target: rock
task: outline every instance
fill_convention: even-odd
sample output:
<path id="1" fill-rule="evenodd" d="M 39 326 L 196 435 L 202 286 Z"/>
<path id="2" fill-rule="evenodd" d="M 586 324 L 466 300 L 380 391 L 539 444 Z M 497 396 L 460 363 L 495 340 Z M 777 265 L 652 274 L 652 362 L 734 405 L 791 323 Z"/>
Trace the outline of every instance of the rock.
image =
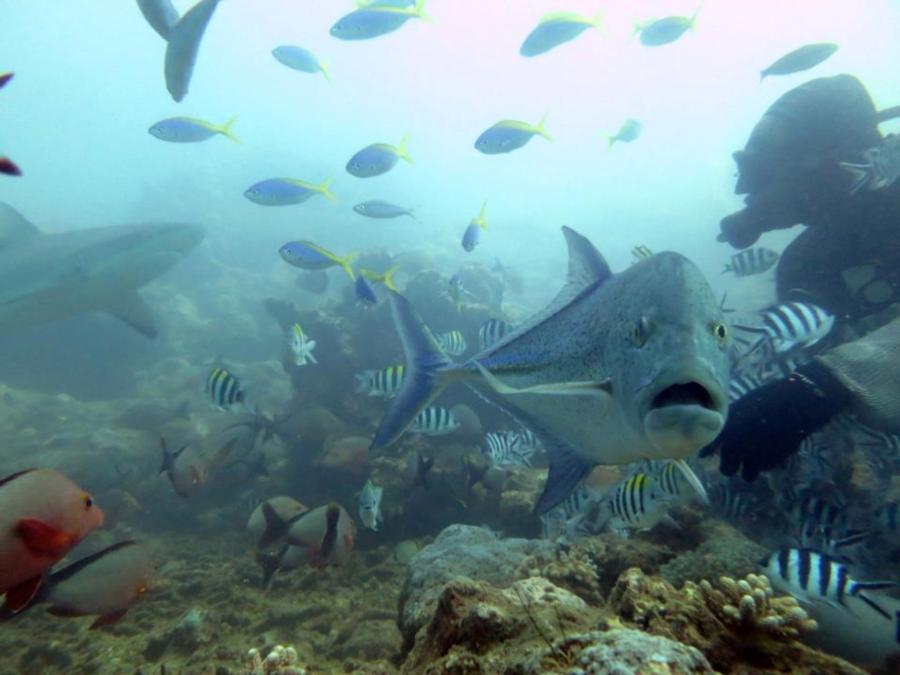
<path id="1" fill-rule="evenodd" d="M 545 540 L 502 539 L 486 528 L 457 524 L 448 527 L 440 533 L 434 542 L 422 549 L 411 561 L 400 599 L 400 615 L 398 623 L 404 638 L 404 653 L 414 645 L 416 634 L 430 619 L 445 585 L 455 577 L 465 577 L 477 581 L 483 581 L 499 586 L 506 586 L 525 574 L 519 569 L 528 557 L 541 554 L 552 558 L 554 545 Z"/>
<path id="2" fill-rule="evenodd" d="M 369 453 L 368 449 L 371 442 L 371 438 L 359 436 L 347 436 L 335 438 L 329 438 L 325 443 L 324 451 L 314 460 L 313 465 L 321 469 L 328 469 L 339 473 L 365 479 L 369 472 Z"/>

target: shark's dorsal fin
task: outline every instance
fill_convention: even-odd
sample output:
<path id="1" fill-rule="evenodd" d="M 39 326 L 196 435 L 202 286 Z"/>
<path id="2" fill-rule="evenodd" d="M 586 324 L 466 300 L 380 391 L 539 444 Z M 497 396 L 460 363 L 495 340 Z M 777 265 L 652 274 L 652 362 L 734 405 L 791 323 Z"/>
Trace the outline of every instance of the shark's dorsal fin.
<path id="1" fill-rule="evenodd" d="M 40 231 L 29 221 L 10 205 L 4 202 L 0 202 L 0 249 L 23 242 L 41 235 Z"/>
<path id="2" fill-rule="evenodd" d="M 525 322 L 515 331 L 506 336 L 490 348 L 489 352 L 494 352 L 507 343 L 524 334 L 557 313 L 590 287 L 600 285 L 612 276 L 612 271 L 603 257 L 588 239 L 564 225 L 562 229 L 568 248 L 568 270 L 566 282 L 552 301 L 542 310 Z"/>
<path id="3" fill-rule="evenodd" d="M 103 309 L 151 339 L 155 339 L 158 333 L 152 313 L 136 290 L 116 298 L 112 303 L 107 304 Z"/>

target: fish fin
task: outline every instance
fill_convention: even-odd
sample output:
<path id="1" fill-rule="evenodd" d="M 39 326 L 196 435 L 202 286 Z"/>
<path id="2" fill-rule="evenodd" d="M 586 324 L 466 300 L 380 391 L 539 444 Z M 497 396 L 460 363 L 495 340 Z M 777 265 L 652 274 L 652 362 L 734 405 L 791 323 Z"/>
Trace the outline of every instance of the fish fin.
<path id="1" fill-rule="evenodd" d="M 695 30 L 696 21 L 699 14 L 704 5 L 704 0 L 701 0 L 696 9 L 691 16 L 689 20 L 689 26 L 692 31 Z"/>
<path id="2" fill-rule="evenodd" d="M 42 574 L 25 581 L 6 591 L 5 600 L 2 608 L 3 614 L 15 614 L 20 612 L 27 608 L 38 595 L 43 585 L 44 578 Z"/>
<path id="3" fill-rule="evenodd" d="M 453 364 L 420 316 L 406 298 L 393 291 L 387 291 L 395 327 L 400 337 L 406 359 L 407 373 L 399 390 L 381 421 L 370 446 L 370 451 L 376 451 L 386 447 L 398 439 L 416 416 L 450 383 L 448 368 Z"/>
<path id="4" fill-rule="evenodd" d="M 218 132 L 232 141 L 236 143 L 242 143 L 232 132 L 232 127 L 240 116 L 236 115 L 226 121 L 222 126 L 217 129 Z"/>
<path id="5" fill-rule="evenodd" d="M 329 68 L 329 64 L 325 62 L 319 62 L 319 68 L 324 77 L 327 81 L 331 82 L 331 78 Z"/>
<path id="6" fill-rule="evenodd" d="M 289 529 L 289 522 L 281 517 L 275 510 L 268 501 L 262 503 L 262 511 L 265 521 L 265 530 L 258 540 L 257 545 L 257 549 L 263 549 L 282 538 L 286 535 Z"/>
<path id="7" fill-rule="evenodd" d="M 354 283 L 356 281 L 356 277 L 352 268 L 352 262 L 358 257 L 358 253 L 351 253 L 342 258 L 335 258 L 335 262 L 340 265 Z"/>
<path id="8" fill-rule="evenodd" d="M 158 472 L 158 476 L 165 472 L 171 472 L 174 467 L 174 461 L 185 449 L 187 445 L 183 446 L 174 452 L 169 452 L 164 437 L 160 436 L 160 440 L 162 452 L 163 453 L 161 466 Z"/>
<path id="9" fill-rule="evenodd" d="M 48 583 L 53 584 L 64 581 L 94 562 L 113 552 L 136 544 L 135 540 L 124 540 L 78 560 L 57 571 L 50 575 Z"/>
<path id="10" fill-rule="evenodd" d="M 488 224 L 486 220 L 486 213 L 487 201 L 488 200 L 484 199 L 478 215 L 473 222 L 480 228 L 484 230 L 488 230 Z"/>
<path id="11" fill-rule="evenodd" d="M 338 522 L 341 514 L 340 507 L 333 502 L 327 506 L 326 515 L 326 528 L 319 551 L 319 556 L 322 562 L 326 562 L 334 550 L 337 541 L 338 529 Z"/>
<path id="12" fill-rule="evenodd" d="M 890 620 L 891 618 L 888 612 L 883 609 L 880 605 L 863 593 L 856 593 L 855 596 L 869 606 L 873 610 L 884 617 L 886 619 Z"/>
<path id="13" fill-rule="evenodd" d="M 14 473 L 0 480 L 0 487 L 22 476 L 35 470 L 34 468 L 29 468 L 24 470 Z"/>
<path id="14" fill-rule="evenodd" d="M 683 459 L 672 460 L 690 486 L 697 492 L 704 504 L 709 505 L 710 501 L 706 490 L 699 478 L 687 462 Z"/>
<path id="15" fill-rule="evenodd" d="M 10 205 L 4 202 L 0 202 L 0 248 L 29 240 L 42 234 L 38 229 L 20 213 Z"/>
<path id="16" fill-rule="evenodd" d="M 598 396 L 606 399 L 609 392 L 610 380 L 592 381 L 580 381 L 549 383 L 520 388 L 516 388 L 505 384 L 478 362 L 474 360 L 474 364 L 490 387 L 496 392 L 507 396 L 528 394 L 533 395 L 569 395 Z"/>
<path id="17" fill-rule="evenodd" d="M 397 263 L 384 272 L 381 280 L 385 287 L 392 291 L 397 292 L 398 290 L 393 280 L 393 277 L 400 265 Z"/>
<path id="18" fill-rule="evenodd" d="M 94 630 L 106 626 L 112 625 L 114 624 L 124 617 L 128 610 L 128 608 L 108 613 L 100 616 L 90 625 L 89 630 Z"/>
<path id="19" fill-rule="evenodd" d="M 316 185 L 316 190 L 321 194 L 328 200 L 336 203 L 338 201 L 336 196 L 330 188 L 331 180 L 330 178 L 325 178 L 317 187 Z"/>
<path id="20" fill-rule="evenodd" d="M 289 545 L 285 545 L 278 553 L 256 553 L 256 561 L 262 569 L 262 585 L 264 591 L 268 589 L 275 574 L 280 569 L 281 563 L 289 548 Z"/>
<path id="21" fill-rule="evenodd" d="M 540 119 L 538 123 L 534 128 L 534 133 L 543 137 L 547 140 L 552 142 L 553 140 L 552 136 L 546 131 L 545 127 L 546 119 L 549 113 L 544 113 Z"/>
<path id="22" fill-rule="evenodd" d="M 416 17 L 422 20 L 429 21 L 433 21 L 433 17 L 425 13 L 425 6 L 427 0 L 415 0 L 414 11 Z"/>
<path id="23" fill-rule="evenodd" d="M 0 156 L 0 173 L 12 176 L 21 176 L 22 174 L 21 169 L 9 158 L 5 156 Z"/>
<path id="24" fill-rule="evenodd" d="M 370 384 L 374 371 L 370 370 L 366 370 L 362 372 L 353 374 L 356 380 L 356 393 L 368 393 L 370 390 Z"/>
<path id="25" fill-rule="evenodd" d="M 15 73 L 9 72 L 0 73 L 0 90 L 13 78 L 14 74 Z"/>
<path id="26" fill-rule="evenodd" d="M 852 196 L 869 182 L 871 166 L 868 164 L 857 164 L 845 162 L 840 162 L 840 166 L 850 175 L 852 181 L 849 192 Z"/>
<path id="27" fill-rule="evenodd" d="M 396 149 L 397 156 L 409 163 L 414 164 L 413 160 L 408 153 L 408 143 L 409 137 L 408 133 L 404 133 L 399 144 Z"/>
<path id="28" fill-rule="evenodd" d="M 141 297 L 135 290 L 115 299 L 112 303 L 108 303 L 102 309 L 130 326 L 148 338 L 155 339 L 158 333 L 153 316 L 149 308 Z"/>
<path id="29" fill-rule="evenodd" d="M 734 271 L 734 267 L 730 263 L 726 263 L 723 267 L 721 274 L 723 274 Z"/>
<path id="30" fill-rule="evenodd" d="M 20 518 L 15 525 L 15 532 L 32 554 L 46 556 L 59 557 L 66 553 L 72 545 L 72 537 L 64 531 L 56 527 L 52 526 L 37 518 Z"/>
<path id="31" fill-rule="evenodd" d="M 577 486 L 593 470 L 593 465 L 587 462 L 582 458 L 570 447 L 545 430 L 531 429 L 544 445 L 550 457 L 550 464 L 544 488 L 534 507 L 534 513 L 541 516 L 559 504 L 574 491 Z"/>

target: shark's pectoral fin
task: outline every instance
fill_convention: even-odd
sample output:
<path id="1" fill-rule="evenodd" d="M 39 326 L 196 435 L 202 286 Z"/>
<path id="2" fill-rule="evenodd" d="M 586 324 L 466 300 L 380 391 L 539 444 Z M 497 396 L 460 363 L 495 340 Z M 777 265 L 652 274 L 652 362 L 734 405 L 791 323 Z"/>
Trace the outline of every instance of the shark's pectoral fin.
<path id="1" fill-rule="evenodd" d="M 108 303 L 102 310 L 111 314 L 135 329 L 148 338 L 155 339 L 158 333 L 153 316 L 148 306 L 137 292 L 135 291 L 118 297 L 113 303 Z"/>
<path id="2" fill-rule="evenodd" d="M 14 208 L 5 202 L 0 202 L 0 248 L 4 248 L 8 246 L 24 242 L 28 240 L 41 235 L 40 231 Z"/>

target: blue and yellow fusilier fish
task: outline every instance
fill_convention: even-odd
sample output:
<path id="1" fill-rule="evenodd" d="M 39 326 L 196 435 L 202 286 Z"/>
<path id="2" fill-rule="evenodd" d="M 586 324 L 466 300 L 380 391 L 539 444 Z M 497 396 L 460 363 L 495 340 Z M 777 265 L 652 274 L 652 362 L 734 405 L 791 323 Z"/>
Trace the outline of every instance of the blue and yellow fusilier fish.
<path id="1" fill-rule="evenodd" d="M 673 42 L 682 36 L 686 31 L 695 27 L 696 19 L 703 5 L 702 1 L 695 11 L 690 17 L 682 16 L 672 16 L 635 23 L 634 33 L 639 35 L 640 42 L 646 46 L 661 46 Z"/>
<path id="2" fill-rule="evenodd" d="M 286 262 L 296 267 L 307 270 L 323 270 L 335 266 L 341 266 L 352 280 L 355 281 L 356 278 L 351 266 L 352 261 L 356 256 L 355 252 L 343 257 L 339 257 L 333 253 L 309 241 L 293 241 L 285 244 L 279 249 L 279 253 Z"/>
<path id="3" fill-rule="evenodd" d="M 607 137 L 607 151 L 617 142 L 631 143 L 641 135 L 643 127 L 641 122 L 632 118 L 628 118 L 623 123 L 617 132 L 613 135 Z"/>
<path id="4" fill-rule="evenodd" d="M 519 50 L 520 56 L 531 57 L 545 53 L 558 46 L 572 40 L 590 27 L 601 29 L 601 18 L 600 14 L 593 17 L 585 17 L 572 12 L 557 12 L 544 15 L 537 26 L 529 33 Z"/>
<path id="5" fill-rule="evenodd" d="M 291 178 L 272 178 L 254 184 L 244 192 L 244 196 L 252 202 L 265 206 L 282 206 L 302 203 L 316 195 L 321 195 L 333 202 L 338 200 L 330 188 L 330 179 L 325 179 L 321 184 L 314 184 L 303 180 Z"/>
<path id="6" fill-rule="evenodd" d="M 391 0 L 376 1 L 364 4 L 354 11 L 340 18 L 330 29 L 330 33 L 333 37 L 344 40 L 361 40 L 370 39 L 396 31 L 412 18 L 425 19 L 429 18 L 425 13 L 425 0 L 417 0 L 413 3 L 407 3 Z"/>
<path id="7" fill-rule="evenodd" d="M 553 140 L 545 128 L 546 115 L 544 115 L 537 125 L 515 120 L 503 120 L 494 124 L 480 135 L 474 145 L 475 149 L 484 154 L 504 154 L 520 148 L 527 144 L 535 135 L 539 135 L 549 141 Z"/>
<path id="8" fill-rule="evenodd" d="M 217 135 L 221 135 L 235 142 L 240 142 L 231 130 L 238 117 L 234 116 L 221 125 L 216 125 L 207 121 L 190 117 L 177 117 L 161 120 L 149 128 L 149 133 L 158 139 L 168 142 L 184 143 L 205 141 Z"/>
<path id="9" fill-rule="evenodd" d="M 330 81 L 330 76 L 327 64 L 318 60 L 309 50 L 299 46 L 291 45 L 284 45 L 274 48 L 271 52 L 274 58 L 284 65 L 294 70 L 307 73 L 317 73 L 321 72 L 325 79 Z"/>
<path id="10" fill-rule="evenodd" d="M 395 146 L 385 143 L 377 143 L 371 144 L 360 150 L 351 157 L 346 166 L 347 172 L 356 177 L 365 178 L 381 175 L 391 170 L 397 163 L 400 158 L 411 164 L 414 163 L 407 150 L 408 140 L 408 135 L 404 134 L 399 144 Z"/>
<path id="11" fill-rule="evenodd" d="M 417 415 L 451 383 L 462 382 L 505 411 L 533 433 L 549 453 L 550 465 L 547 482 L 535 508 L 540 515 L 564 500 L 596 464 L 626 464 L 642 459 L 675 459 L 699 494 L 706 492 L 683 460 L 712 443 L 724 425 L 728 409 L 729 348 L 731 341 L 720 304 L 697 266 L 680 254 L 662 251 L 615 274 L 587 239 L 568 228 L 562 228 L 569 248 L 568 280 L 549 306 L 497 343 L 459 364 L 451 360 L 409 302 L 398 293 L 388 293 L 407 363 L 404 381 L 377 430 L 370 448 L 377 452 L 397 440 Z"/>
<path id="12" fill-rule="evenodd" d="M 487 200 L 485 200 L 482 205 L 478 215 L 471 220 L 464 233 L 461 244 L 465 251 L 470 252 L 480 243 L 480 236 L 481 230 L 488 230 L 488 225 L 486 218 L 486 210 Z"/>

